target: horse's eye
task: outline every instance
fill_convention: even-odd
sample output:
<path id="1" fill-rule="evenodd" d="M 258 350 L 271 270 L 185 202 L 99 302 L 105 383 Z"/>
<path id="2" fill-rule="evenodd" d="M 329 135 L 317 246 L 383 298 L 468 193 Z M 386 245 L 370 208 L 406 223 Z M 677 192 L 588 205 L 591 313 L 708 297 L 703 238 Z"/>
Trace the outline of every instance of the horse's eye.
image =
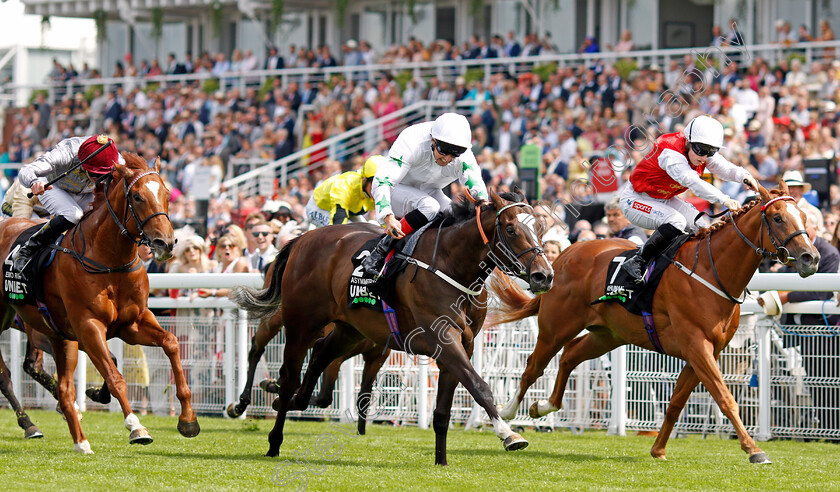
<path id="1" fill-rule="evenodd" d="M 133 196 L 134 201 L 139 202 L 143 201 L 142 200 L 142 196 L 138 193 L 134 193 Z"/>
<path id="2" fill-rule="evenodd" d="M 515 229 L 512 225 L 508 225 L 507 227 L 506 225 L 506 231 L 508 235 L 513 236 L 515 235 Z"/>
<path id="3" fill-rule="evenodd" d="M 783 221 L 781 215 L 777 214 L 774 217 L 774 222 L 778 224 L 781 224 Z"/>

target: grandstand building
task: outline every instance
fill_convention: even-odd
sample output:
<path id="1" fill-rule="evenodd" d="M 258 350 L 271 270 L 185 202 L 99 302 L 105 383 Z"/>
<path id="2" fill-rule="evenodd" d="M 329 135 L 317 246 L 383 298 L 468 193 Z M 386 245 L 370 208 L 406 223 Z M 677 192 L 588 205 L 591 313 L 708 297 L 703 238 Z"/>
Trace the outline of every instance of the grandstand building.
<path id="1" fill-rule="evenodd" d="M 268 46 L 275 44 L 283 55 L 291 45 L 311 47 L 328 45 L 336 56 L 340 56 L 340 47 L 347 40 L 366 40 L 377 53 L 394 44 L 404 44 L 412 37 L 427 42 L 433 39 L 445 39 L 459 44 L 476 35 L 486 39 L 492 34 L 506 35 L 511 31 L 520 43 L 526 33 L 533 32 L 542 38 L 549 36 L 558 53 L 576 52 L 587 36 L 594 36 L 602 50 L 617 43 L 623 30 L 630 30 L 635 49 L 681 48 L 708 45 L 713 38 L 713 26 L 720 26 L 726 35 L 731 19 L 735 19 L 746 43 L 756 44 L 771 43 L 777 39 L 776 22 L 782 19 L 787 20 L 795 31 L 803 24 L 814 34 L 819 21 L 827 19 L 836 31 L 840 26 L 840 0 L 533 0 L 357 0 L 95 0 L 23 0 L 27 13 L 41 16 L 93 18 L 96 22 L 99 40 L 98 63 L 106 77 L 115 63 L 131 53 L 136 60 L 157 58 L 162 64 L 170 52 L 181 60 L 188 52 L 194 55 L 204 51 L 230 54 L 235 48 L 251 50 L 263 59 Z M 282 18 L 272 30 L 272 10 L 282 5 Z M 408 4 L 414 4 L 412 16 Z"/>

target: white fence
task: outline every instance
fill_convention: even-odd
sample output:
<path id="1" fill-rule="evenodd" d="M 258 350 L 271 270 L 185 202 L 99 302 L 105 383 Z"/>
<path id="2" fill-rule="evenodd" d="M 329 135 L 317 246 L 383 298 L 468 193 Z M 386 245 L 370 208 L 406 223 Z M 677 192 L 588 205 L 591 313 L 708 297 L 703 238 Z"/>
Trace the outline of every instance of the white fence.
<path id="1" fill-rule="evenodd" d="M 840 338 L 836 326 L 783 326 L 763 315 L 742 315 L 740 331 L 719 358 L 724 379 L 738 402 L 746 428 L 761 441 L 774 437 L 800 437 L 840 439 Z M 536 421 L 526 415 L 531 403 L 548 398 L 554 386 L 558 356 L 549 365 L 544 374 L 528 392 L 512 424 L 522 426 L 583 428 L 608 428 L 612 433 L 623 434 L 628 430 L 656 430 L 660 425 L 683 361 L 634 347 L 622 347 L 599 359 L 585 362 L 571 375 L 561 410 Z M 237 401 L 245 378 L 246 356 L 256 323 L 240 317 L 227 300 L 152 298 L 149 305 L 161 307 L 178 306 L 178 316 L 159 316 L 162 325 L 178 336 L 184 367 L 193 393 L 195 410 L 204 415 L 221 415 L 226 404 Z M 371 420 L 429 427 L 436 392 L 438 372 L 435 362 L 425 357 L 412 358 L 403 353 L 392 353 L 375 383 L 370 412 Z M 504 326 L 486 326 L 477 340 L 473 363 L 491 387 L 497 403 L 504 403 L 518 391 L 520 376 L 536 342 L 537 326 L 533 318 Z M 131 347 L 113 339 L 110 345 L 126 378 L 133 407 L 166 415 L 179 409 L 167 360 L 160 349 Z M 678 433 L 733 433 L 732 427 L 701 385 L 692 395 L 674 431 Z M 0 346 L 13 375 L 16 391 L 25 406 L 53 408 L 56 402 L 39 386 L 21 374 L 20 359 L 26 344 L 18 331 L 4 332 Z M 353 413 L 364 361 L 358 357 L 345 362 L 333 393 L 333 404 L 325 409 L 311 408 L 292 416 L 346 418 Z M 163 275 L 150 275 L 153 287 L 222 287 L 234 284 L 260 285 L 259 275 Z M 457 388 L 451 419 L 472 426 L 486 422 L 486 414 L 479 409 L 463 387 Z M 282 332 L 268 347 L 255 379 L 276 375 L 281 364 L 284 339 Z M 758 274 L 751 286 L 796 288 L 800 280 L 796 275 Z M 785 305 L 789 312 L 840 313 L 833 301 Z M 272 397 L 257 388 L 252 393 L 251 415 L 270 415 Z M 800 288 L 817 289 L 840 285 L 840 275 L 818 275 L 802 281 Z M 80 388 L 102 381 L 82 356 L 76 378 Z M 224 309 L 222 317 L 199 311 L 211 306 Z M 761 312 L 753 301 L 744 304 L 744 311 Z M 82 400 L 80 391 L 80 405 L 89 409 L 101 406 Z M 55 370 L 47 357 L 48 371 Z M 117 411 L 116 402 L 109 409 Z"/>

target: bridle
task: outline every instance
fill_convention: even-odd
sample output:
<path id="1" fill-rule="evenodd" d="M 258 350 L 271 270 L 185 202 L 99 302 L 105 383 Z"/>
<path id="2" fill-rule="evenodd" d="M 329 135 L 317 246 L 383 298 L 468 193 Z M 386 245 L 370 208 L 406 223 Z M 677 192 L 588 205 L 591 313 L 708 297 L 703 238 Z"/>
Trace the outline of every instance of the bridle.
<path id="1" fill-rule="evenodd" d="M 140 245 L 144 244 L 151 247 L 151 241 L 145 233 L 144 228 L 148 221 L 157 216 L 162 215 L 169 219 L 168 213 L 162 211 L 153 213 L 141 221 L 133 206 L 129 195 L 132 188 L 140 179 L 148 175 L 159 175 L 155 170 L 149 170 L 138 175 L 129 184 L 123 179 L 124 191 L 124 197 L 127 205 L 123 220 L 120 220 L 112 206 L 109 197 L 110 185 L 113 179 L 113 171 L 98 178 L 97 183 L 104 182 L 104 191 L 106 205 L 114 221 L 120 229 L 122 235 L 126 236 L 136 244 Z M 132 272 L 139 269 L 142 264 L 137 254 L 126 264 L 116 267 L 108 267 L 84 256 L 86 245 L 84 234 L 78 224 L 73 230 L 73 237 L 71 243 L 75 245 L 76 232 L 78 233 L 81 243 L 81 252 L 54 245 L 50 247 L 74 257 L 88 273 L 98 274 L 106 273 Z M 139 232 L 139 238 L 129 232 L 125 224 L 129 219 L 129 213 L 136 224 Z M 91 212 L 89 211 L 84 215 L 86 216 Z"/>
<path id="2" fill-rule="evenodd" d="M 796 198 L 787 195 L 774 198 L 761 205 L 761 222 L 759 235 L 761 245 L 757 246 L 739 230 L 730 211 L 727 212 L 736 231 L 742 240 L 748 244 L 755 252 L 756 254 L 765 258 L 775 259 L 786 265 L 792 258 L 789 251 L 786 246 L 791 240 L 797 236 L 808 233 L 803 229 L 797 230 L 792 233 L 783 240 L 780 239 L 767 218 L 766 212 L 766 208 L 777 201 L 791 201 L 796 202 Z M 763 231 L 766 225 L 768 231 L 768 235 L 772 244 L 776 251 L 772 252 L 763 247 Z"/>
<path id="3" fill-rule="evenodd" d="M 524 202 L 515 202 L 505 206 L 496 212 L 494 232 L 492 241 L 493 246 L 489 246 L 491 242 L 487 237 L 484 231 L 481 221 L 481 205 L 476 202 L 476 221 L 483 243 L 489 247 L 491 256 L 496 264 L 505 274 L 522 278 L 526 277 L 530 274 L 531 268 L 533 263 L 539 255 L 545 255 L 544 250 L 538 242 L 534 247 L 527 248 L 517 253 L 513 253 L 514 250 L 508 241 L 504 233 L 500 233 L 501 226 L 500 217 L 503 212 L 510 208 L 520 206 L 528 208 L 533 212 L 533 208 L 528 204 Z M 511 260 L 512 265 L 505 264 L 497 255 L 493 253 L 494 245 L 496 249 L 501 249 L 502 253 Z M 534 252 L 526 267 L 519 259 L 528 252 Z M 470 193 L 466 193 L 467 197 L 474 201 Z M 515 273 L 514 268 L 520 270 Z"/>
<path id="4" fill-rule="evenodd" d="M 104 190 L 107 207 L 113 219 L 120 229 L 122 235 L 126 236 L 138 245 L 144 245 L 152 246 L 152 242 L 145 233 L 144 226 L 152 219 L 157 216 L 162 215 L 169 219 L 168 213 L 161 211 L 152 213 L 141 221 L 135 210 L 129 195 L 132 188 L 141 178 L 150 175 L 160 176 L 155 170 L 150 170 L 140 174 L 133 179 L 130 184 L 123 180 L 124 190 L 124 197 L 127 205 L 123 220 L 120 220 L 111 205 L 109 198 L 109 189 L 112 179 L 112 173 L 109 173 L 105 179 Z M 128 220 L 129 213 L 137 226 L 139 233 L 139 238 L 129 232 L 125 224 Z"/>

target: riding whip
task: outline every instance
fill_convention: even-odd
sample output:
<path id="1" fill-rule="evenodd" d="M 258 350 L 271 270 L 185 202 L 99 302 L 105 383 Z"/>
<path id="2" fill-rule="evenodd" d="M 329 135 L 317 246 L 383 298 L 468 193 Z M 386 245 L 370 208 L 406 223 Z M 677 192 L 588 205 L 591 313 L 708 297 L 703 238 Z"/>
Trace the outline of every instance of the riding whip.
<path id="1" fill-rule="evenodd" d="M 83 164 L 97 155 L 105 149 L 111 145 L 113 145 L 113 141 L 109 139 L 106 143 L 102 144 L 99 148 L 83 160 L 55 178 L 51 180 L 44 185 L 45 190 L 50 186 L 63 178 L 67 175 L 75 170 Z M 27 198 L 31 198 L 35 195 L 31 192 L 27 193 Z"/>

